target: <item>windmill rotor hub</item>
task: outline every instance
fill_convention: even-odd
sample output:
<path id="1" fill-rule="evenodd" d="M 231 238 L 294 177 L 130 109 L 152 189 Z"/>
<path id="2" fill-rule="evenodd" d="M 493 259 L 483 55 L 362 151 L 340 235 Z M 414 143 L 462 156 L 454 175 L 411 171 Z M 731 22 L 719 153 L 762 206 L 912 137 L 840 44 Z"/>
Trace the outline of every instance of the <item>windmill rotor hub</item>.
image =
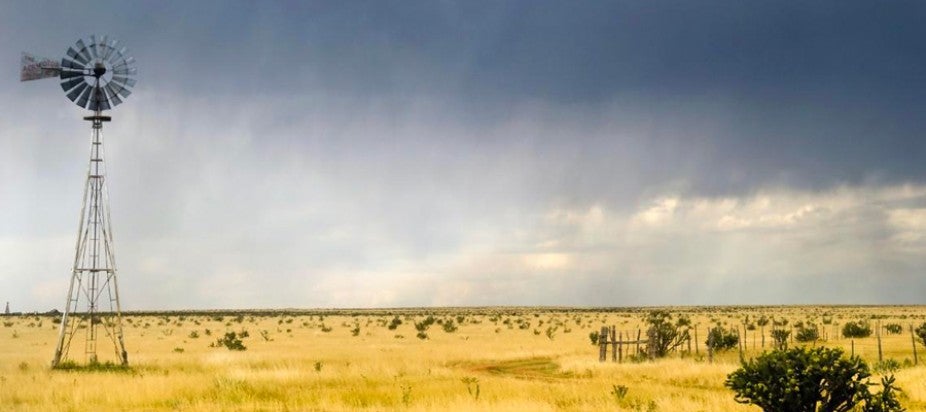
<path id="1" fill-rule="evenodd" d="M 105 66 L 102 62 L 97 62 L 94 67 L 93 70 L 94 77 L 99 78 L 103 76 L 107 71 L 106 67 Z"/>

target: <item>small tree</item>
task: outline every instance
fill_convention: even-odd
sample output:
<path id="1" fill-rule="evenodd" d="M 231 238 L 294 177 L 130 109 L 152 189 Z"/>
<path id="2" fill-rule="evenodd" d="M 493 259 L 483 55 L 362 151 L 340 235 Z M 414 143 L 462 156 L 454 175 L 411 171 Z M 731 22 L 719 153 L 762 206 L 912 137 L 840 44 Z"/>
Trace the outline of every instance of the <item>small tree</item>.
<path id="1" fill-rule="evenodd" d="M 725 385 L 735 392 L 735 400 L 740 403 L 757 405 L 767 412 L 847 412 L 861 404 L 863 411 L 871 412 L 904 411 L 893 394 L 898 390 L 893 385 L 893 376 L 882 380 L 883 391 L 873 396 L 869 391 L 869 368 L 859 357 L 845 358 L 841 349 L 821 347 L 811 349 L 800 347 L 794 349 L 768 352 L 754 359 L 743 362 L 741 368 L 728 375 Z"/>
<path id="2" fill-rule="evenodd" d="M 865 338 L 870 336 L 872 332 L 870 325 L 866 322 L 861 321 L 855 322 L 851 321 L 846 323 L 843 327 L 842 331 L 842 335 L 847 338 Z"/>
<path id="3" fill-rule="evenodd" d="M 920 340 L 921 343 L 925 346 L 926 346 L 926 322 L 924 322 L 915 329 L 915 333 Z"/>
<path id="4" fill-rule="evenodd" d="M 598 343 L 600 331 L 593 331 L 589 333 L 589 338 L 591 342 L 592 345 L 597 345 Z"/>
<path id="5" fill-rule="evenodd" d="M 690 319 L 681 316 L 674 324 L 672 321 L 672 316 L 667 311 L 659 310 L 649 312 L 645 317 L 644 320 L 649 326 L 647 333 L 647 351 L 651 356 L 659 358 L 667 356 L 668 352 L 679 346 L 687 340 L 689 336 L 689 331 Z"/>
<path id="6" fill-rule="evenodd" d="M 718 326 L 709 330 L 706 342 L 705 343 L 707 347 L 715 351 L 722 351 L 731 349 L 737 346 L 739 342 L 739 337 L 734 329 L 727 330 L 722 327 Z"/>
<path id="7" fill-rule="evenodd" d="M 795 336 L 795 340 L 799 342 L 806 343 L 815 342 L 820 340 L 819 331 L 816 325 L 810 325 L 802 328 L 798 330 Z"/>
<path id="8" fill-rule="evenodd" d="M 889 334 L 895 335 L 900 334 L 903 332 L 903 328 L 901 324 L 894 323 L 890 323 L 885 325 L 884 326 L 885 331 Z"/>
<path id="9" fill-rule="evenodd" d="M 780 350 L 787 349 L 788 344 L 788 340 L 790 336 L 791 332 L 789 330 L 781 329 L 774 329 L 770 332 L 774 342 L 775 349 Z"/>
<path id="10" fill-rule="evenodd" d="M 243 351 L 247 349 L 244 345 L 242 341 L 237 333 L 232 331 L 233 332 L 227 332 L 223 337 L 218 339 L 214 345 L 216 347 L 220 347 L 224 346 L 229 350 L 239 351 Z M 242 335 L 241 337 L 247 337 Z"/>
<path id="11" fill-rule="evenodd" d="M 759 325 L 762 342 L 762 346 L 764 349 L 765 345 L 765 338 L 764 327 L 770 322 L 769 318 L 764 315 L 763 316 L 756 320 L 757 325 Z"/>

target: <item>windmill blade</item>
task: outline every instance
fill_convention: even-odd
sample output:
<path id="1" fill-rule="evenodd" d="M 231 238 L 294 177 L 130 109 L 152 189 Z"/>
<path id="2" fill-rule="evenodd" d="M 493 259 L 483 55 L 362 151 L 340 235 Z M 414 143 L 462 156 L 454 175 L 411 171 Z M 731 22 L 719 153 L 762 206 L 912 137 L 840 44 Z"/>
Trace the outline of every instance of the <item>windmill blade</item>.
<path id="1" fill-rule="evenodd" d="M 119 77 L 116 81 L 117 77 L 115 76 L 112 78 L 119 84 L 124 87 L 130 88 L 135 86 L 136 82 L 134 79 L 129 78 L 125 78 Z"/>
<path id="2" fill-rule="evenodd" d="M 67 54 L 70 57 L 81 64 L 82 67 L 89 63 L 89 60 L 87 59 L 81 54 L 74 50 L 74 48 L 73 47 L 68 49 Z"/>
<path id="3" fill-rule="evenodd" d="M 85 65 L 73 60 L 71 60 L 66 57 L 62 59 L 60 64 L 63 69 L 67 69 L 82 70 L 85 68 Z"/>
<path id="4" fill-rule="evenodd" d="M 113 69 L 113 73 L 117 75 L 133 75 L 137 74 L 137 69 L 135 68 L 122 67 L 120 68 L 115 68 Z"/>
<path id="5" fill-rule="evenodd" d="M 108 50 L 107 41 L 108 43 L 108 35 L 103 35 L 99 41 L 98 46 L 99 53 L 99 57 L 104 60 Z"/>
<path id="6" fill-rule="evenodd" d="M 105 93 L 101 87 L 93 87 L 89 104 L 88 109 L 95 111 L 99 111 L 108 110 L 111 108 L 106 97 Z"/>
<path id="7" fill-rule="evenodd" d="M 128 97 L 131 93 L 131 92 L 128 88 L 121 84 L 117 82 L 112 82 L 108 84 L 113 87 L 110 88 L 113 90 L 124 99 Z"/>
<path id="8" fill-rule="evenodd" d="M 112 102 L 112 106 L 114 107 L 122 103 L 121 99 L 119 97 L 113 87 L 112 83 L 110 83 L 103 87 L 107 92 L 110 97 L 110 99 Z"/>
<path id="9" fill-rule="evenodd" d="M 80 84 L 85 82 L 83 78 L 81 77 L 77 77 L 61 83 L 61 85 L 62 89 L 66 92 L 70 91 L 71 89 Z"/>
<path id="10" fill-rule="evenodd" d="M 124 99 L 128 97 L 131 93 L 131 91 L 126 88 L 122 87 L 120 87 L 118 91 L 117 91 L 120 96 Z"/>
<path id="11" fill-rule="evenodd" d="M 120 85 L 130 87 L 134 87 L 135 85 L 135 80 L 130 78 L 116 75 L 112 76 L 112 81 L 115 82 Z"/>
<path id="12" fill-rule="evenodd" d="M 77 77 L 82 77 L 86 75 L 85 72 L 81 71 L 69 70 L 62 70 L 59 77 L 63 80 L 66 79 Z"/>
<path id="13" fill-rule="evenodd" d="M 134 64 L 135 60 L 134 57 L 129 56 L 117 64 L 114 64 L 114 68 L 125 67 L 130 66 L 133 62 Z"/>
<path id="14" fill-rule="evenodd" d="M 77 103 L 77 101 L 80 96 L 89 86 L 87 82 L 82 82 L 77 85 L 74 89 L 67 94 L 67 97 L 73 102 Z"/>
<path id="15" fill-rule="evenodd" d="M 98 44 L 97 40 L 96 35 L 91 35 L 89 48 L 92 56 L 95 58 L 99 57 L 97 49 Z"/>
<path id="16" fill-rule="evenodd" d="M 94 88 L 95 87 L 87 87 L 84 91 L 80 96 L 76 102 L 77 105 L 86 108 L 88 108 L 88 101 L 90 97 L 91 93 Z"/>
<path id="17" fill-rule="evenodd" d="M 61 71 L 61 64 L 54 60 L 33 55 L 22 51 L 21 60 L 21 81 L 25 81 L 36 80 L 44 78 L 57 77 Z"/>
<path id="18" fill-rule="evenodd" d="M 116 50 L 115 47 L 118 42 L 118 40 L 114 39 L 112 39 L 107 42 L 105 42 L 106 48 L 106 52 L 103 57 L 103 60 L 108 61 L 109 59 L 113 54 Z"/>
<path id="19" fill-rule="evenodd" d="M 92 57 L 87 50 L 87 46 L 84 43 L 82 39 L 81 39 L 76 43 L 77 51 L 84 58 L 85 64 L 89 63 L 92 59 Z"/>

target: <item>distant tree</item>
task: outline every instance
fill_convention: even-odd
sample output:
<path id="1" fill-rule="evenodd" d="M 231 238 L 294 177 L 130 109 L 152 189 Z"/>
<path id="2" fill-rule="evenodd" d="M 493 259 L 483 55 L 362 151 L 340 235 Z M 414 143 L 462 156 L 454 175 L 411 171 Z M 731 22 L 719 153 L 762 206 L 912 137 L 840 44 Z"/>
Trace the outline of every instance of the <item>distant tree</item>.
<path id="1" fill-rule="evenodd" d="M 783 350 L 787 349 L 788 345 L 788 340 L 790 336 L 791 331 L 784 329 L 773 329 L 771 332 L 771 337 L 773 338 L 774 344 L 775 349 L 779 350 Z"/>
<path id="2" fill-rule="evenodd" d="M 402 320 L 397 316 L 395 316 L 391 321 L 388 326 L 389 331 L 390 330 L 396 330 L 398 326 L 402 324 Z"/>
<path id="3" fill-rule="evenodd" d="M 644 318 L 644 322 L 648 325 L 647 338 L 647 351 L 651 356 L 659 358 L 664 357 L 672 350 L 686 341 L 689 337 L 689 328 L 691 323 L 689 319 L 685 317 L 680 317 L 676 322 L 672 323 L 672 316 L 669 312 L 662 310 L 655 310 L 648 313 Z"/>
<path id="4" fill-rule="evenodd" d="M 885 331 L 889 334 L 896 335 L 896 334 L 900 334 L 904 331 L 902 325 L 895 323 L 885 324 L 884 327 Z"/>
<path id="5" fill-rule="evenodd" d="M 762 343 L 762 346 L 764 349 L 765 345 L 765 338 L 764 327 L 769 324 L 770 321 L 769 318 L 764 315 L 763 314 L 756 322 L 756 324 L 760 327 L 760 331 Z"/>
<path id="6" fill-rule="evenodd" d="M 851 321 L 844 324 L 842 331 L 842 335 L 847 338 L 864 338 L 869 337 L 872 333 L 871 326 L 867 322 L 859 321 L 857 322 Z"/>
<path id="7" fill-rule="evenodd" d="M 592 345 L 596 345 L 598 344 L 599 336 L 599 331 L 593 331 L 589 333 L 589 338 L 591 342 Z"/>
<path id="8" fill-rule="evenodd" d="M 231 332 L 227 332 L 223 337 L 218 339 L 214 345 L 214 346 L 219 347 L 225 347 L 229 350 L 238 351 L 243 351 L 247 349 L 244 345 L 238 334 L 233 331 Z"/>
<path id="9" fill-rule="evenodd" d="M 808 325 L 797 330 L 795 338 L 798 342 L 806 343 L 817 342 L 820 338 L 819 331 L 816 325 Z"/>
<path id="10" fill-rule="evenodd" d="M 915 333 L 920 340 L 921 343 L 925 346 L 926 346 L 926 322 L 924 322 L 915 329 Z"/>
<path id="11" fill-rule="evenodd" d="M 705 343 L 707 347 L 715 351 L 722 351 L 731 349 L 737 346 L 739 342 L 739 337 L 735 330 L 731 329 L 725 329 L 721 326 L 717 326 L 710 329 Z"/>

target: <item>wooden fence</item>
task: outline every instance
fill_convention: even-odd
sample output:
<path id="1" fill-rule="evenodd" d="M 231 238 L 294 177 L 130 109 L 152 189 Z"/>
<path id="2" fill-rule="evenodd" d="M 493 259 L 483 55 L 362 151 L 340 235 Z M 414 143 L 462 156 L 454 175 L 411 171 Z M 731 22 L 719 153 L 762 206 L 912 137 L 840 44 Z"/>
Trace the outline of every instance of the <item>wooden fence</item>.
<path id="1" fill-rule="evenodd" d="M 642 339 L 642 330 L 637 328 L 634 339 L 634 331 L 625 332 L 619 331 L 613 326 L 602 326 L 598 335 L 599 357 L 599 362 L 606 362 L 608 358 L 609 345 L 611 353 L 611 361 L 621 363 L 625 355 L 645 356 L 650 359 L 656 358 L 651 347 L 647 345 L 649 339 Z M 688 337 L 674 350 L 691 354 L 693 345 L 695 356 L 700 354 L 698 335 L 698 328 L 690 328 Z M 739 355 L 742 360 L 748 350 L 748 330 L 744 324 L 741 332 L 738 327 L 734 329 L 737 336 Z M 881 324 L 877 321 L 875 329 L 875 336 L 877 343 L 878 361 L 882 363 L 883 359 Z M 918 365 L 917 341 L 913 325 L 909 325 L 909 331 L 911 338 L 913 362 L 914 366 Z M 792 326 L 788 337 L 790 344 L 794 345 L 796 329 Z M 823 327 L 822 333 L 818 341 L 826 342 L 830 336 Z M 855 356 L 855 340 L 848 338 L 841 339 L 850 339 L 850 356 Z M 766 347 L 765 332 L 763 327 L 761 334 L 761 347 L 764 352 Z M 706 345 L 706 349 L 709 363 L 713 361 L 713 349 Z M 758 340 L 753 332 L 753 349 L 757 350 Z M 840 334 L 836 331 L 832 335 L 836 341 L 840 339 Z M 687 346 L 687 351 L 678 348 Z M 708 334 L 713 328 L 708 328 Z"/>

